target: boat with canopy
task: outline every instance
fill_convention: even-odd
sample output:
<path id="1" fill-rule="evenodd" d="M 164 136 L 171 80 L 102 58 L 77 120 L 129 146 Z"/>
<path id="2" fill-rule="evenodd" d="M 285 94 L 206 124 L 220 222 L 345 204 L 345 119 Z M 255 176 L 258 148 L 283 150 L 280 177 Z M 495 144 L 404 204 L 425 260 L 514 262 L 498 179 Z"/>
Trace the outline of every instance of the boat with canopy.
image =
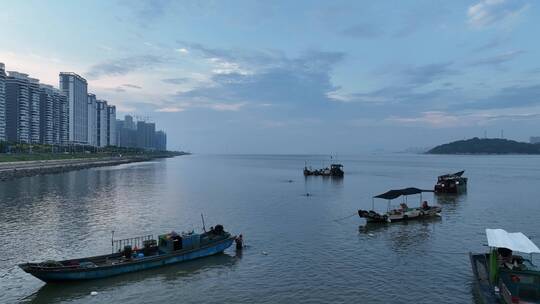
<path id="1" fill-rule="evenodd" d="M 540 249 L 526 236 L 520 232 L 510 233 L 502 229 L 486 229 L 486 233 L 489 249 L 489 253 L 470 253 L 470 260 L 477 287 L 482 300 L 486 303 L 540 303 L 540 267 L 533 263 L 533 254 L 540 254 Z"/>
<path id="2" fill-rule="evenodd" d="M 429 206 L 427 202 L 422 199 L 422 193 L 427 192 L 434 192 L 430 190 L 423 190 L 418 188 L 411 187 L 407 188 L 390 190 L 384 193 L 377 195 L 372 198 L 372 210 L 358 210 L 358 213 L 361 218 L 365 218 L 367 222 L 377 222 L 382 223 L 389 222 L 404 221 L 436 216 L 440 216 L 441 208 L 440 206 Z M 388 200 L 387 211 L 383 213 L 379 213 L 375 211 L 375 198 Z M 408 196 L 417 195 L 418 193 L 420 197 L 420 207 L 416 207 L 410 208 L 407 204 L 408 200 Z M 391 204 L 392 200 L 402 197 L 402 202 L 399 208 L 392 208 Z"/>
<path id="3" fill-rule="evenodd" d="M 434 192 L 437 194 L 457 194 L 467 191 L 467 186 L 468 178 L 463 176 L 465 170 L 454 173 L 438 176 L 436 185 L 434 187 Z"/>

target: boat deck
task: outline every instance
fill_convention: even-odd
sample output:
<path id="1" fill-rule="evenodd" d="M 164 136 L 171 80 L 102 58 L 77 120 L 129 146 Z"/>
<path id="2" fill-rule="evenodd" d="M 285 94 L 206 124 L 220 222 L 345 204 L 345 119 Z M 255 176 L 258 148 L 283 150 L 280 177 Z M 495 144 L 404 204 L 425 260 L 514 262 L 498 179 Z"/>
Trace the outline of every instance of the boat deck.
<path id="1" fill-rule="evenodd" d="M 478 288 L 479 293 L 482 303 L 489 304 L 496 304 L 501 303 L 496 295 L 494 291 L 494 287 L 489 281 L 489 275 L 487 265 L 488 262 L 485 254 L 474 254 L 470 253 L 470 257 L 471 265 L 475 278 L 475 282 Z"/>

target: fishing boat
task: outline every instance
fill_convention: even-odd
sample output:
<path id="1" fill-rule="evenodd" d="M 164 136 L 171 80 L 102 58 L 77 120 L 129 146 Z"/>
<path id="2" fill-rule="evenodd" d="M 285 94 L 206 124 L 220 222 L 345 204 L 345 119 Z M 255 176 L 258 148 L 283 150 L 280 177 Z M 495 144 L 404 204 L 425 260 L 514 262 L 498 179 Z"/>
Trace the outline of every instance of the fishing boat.
<path id="1" fill-rule="evenodd" d="M 305 166 L 303 172 L 305 177 L 306 176 L 325 176 L 338 177 L 342 177 L 344 176 L 343 165 L 339 164 L 331 164 L 330 168 L 316 169 L 311 169 L 311 167 L 309 167 Z"/>
<path id="2" fill-rule="evenodd" d="M 66 281 L 75 281 L 105 278 L 126 273 L 149 269 L 205 257 L 221 253 L 232 245 L 236 237 L 225 231 L 222 225 L 218 225 L 200 234 L 193 232 L 179 234 L 175 232 L 159 235 L 157 240 L 151 235 L 119 240 L 111 239 L 112 253 L 104 255 L 59 261 L 50 260 L 39 263 L 26 263 L 18 265 L 22 270 L 45 282 Z"/>
<path id="3" fill-rule="evenodd" d="M 430 190 L 423 190 L 416 188 L 410 187 L 405 189 L 390 190 L 384 193 L 377 195 L 372 198 L 372 210 L 358 210 L 358 213 L 361 218 L 365 218 L 368 223 L 387 223 L 432 217 L 436 216 L 440 216 L 441 208 L 440 206 L 429 206 L 427 202 L 422 200 L 422 192 L 433 192 Z M 387 212 L 379 213 L 374 210 L 374 202 L 376 198 L 379 199 L 384 199 L 388 200 Z M 409 208 L 407 204 L 407 197 L 411 195 L 415 195 L 420 193 L 420 207 Z M 391 201 L 400 197 L 404 198 L 399 208 L 391 208 Z"/>
<path id="4" fill-rule="evenodd" d="M 540 267 L 534 264 L 532 260 L 533 254 L 540 254 L 540 249 L 526 236 L 522 232 L 509 233 L 502 229 L 486 229 L 486 233 L 489 249 L 489 253 L 470 253 L 470 260 L 477 289 L 484 303 L 540 303 Z M 528 255 L 530 257 L 515 254 L 517 252 Z"/>
<path id="5" fill-rule="evenodd" d="M 455 173 L 438 176 L 437 182 L 434 188 L 434 192 L 438 194 L 457 194 L 466 191 L 468 178 L 462 176 L 465 172 L 464 170 Z"/>

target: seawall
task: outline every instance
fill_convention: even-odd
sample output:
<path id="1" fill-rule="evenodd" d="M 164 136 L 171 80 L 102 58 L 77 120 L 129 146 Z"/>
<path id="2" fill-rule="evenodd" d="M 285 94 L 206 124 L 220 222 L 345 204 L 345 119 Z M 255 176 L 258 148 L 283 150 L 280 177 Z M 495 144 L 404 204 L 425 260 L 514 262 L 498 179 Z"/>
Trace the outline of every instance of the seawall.
<path id="1" fill-rule="evenodd" d="M 0 163 L 0 182 L 14 179 L 24 177 L 47 174 L 53 174 L 96 167 L 111 166 L 136 162 L 140 162 L 152 160 L 157 158 L 172 157 L 170 156 L 161 156 L 138 156 L 116 157 L 105 157 L 95 158 L 73 159 L 52 160 L 34 161 L 28 161 L 8 162 Z"/>

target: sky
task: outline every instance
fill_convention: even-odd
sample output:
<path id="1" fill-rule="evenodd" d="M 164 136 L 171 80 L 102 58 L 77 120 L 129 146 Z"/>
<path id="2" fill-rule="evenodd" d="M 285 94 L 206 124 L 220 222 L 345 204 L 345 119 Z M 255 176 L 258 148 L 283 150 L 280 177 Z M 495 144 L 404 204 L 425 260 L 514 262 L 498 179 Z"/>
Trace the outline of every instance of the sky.
<path id="1" fill-rule="evenodd" d="M 540 2 L 532 0 L 317 1 L 216 1 L 128 0 L 88 1 L 0 0 L 0 62 L 5 63 L 6 69 L 27 73 L 45 83 L 58 86 L 58 73 L 70 70 L 88 79 L 89 91 L 117 106 L 117 118 L 130 114 L 156 122 L 157 128 L 167 131 L 169 148 L 202 153 L 357 153 L 369 151 L 401 151 L 413 147 L 430 147 L 451 141 L 477 136 L 500 137 L 524 141 L 540 132 Z"/>

